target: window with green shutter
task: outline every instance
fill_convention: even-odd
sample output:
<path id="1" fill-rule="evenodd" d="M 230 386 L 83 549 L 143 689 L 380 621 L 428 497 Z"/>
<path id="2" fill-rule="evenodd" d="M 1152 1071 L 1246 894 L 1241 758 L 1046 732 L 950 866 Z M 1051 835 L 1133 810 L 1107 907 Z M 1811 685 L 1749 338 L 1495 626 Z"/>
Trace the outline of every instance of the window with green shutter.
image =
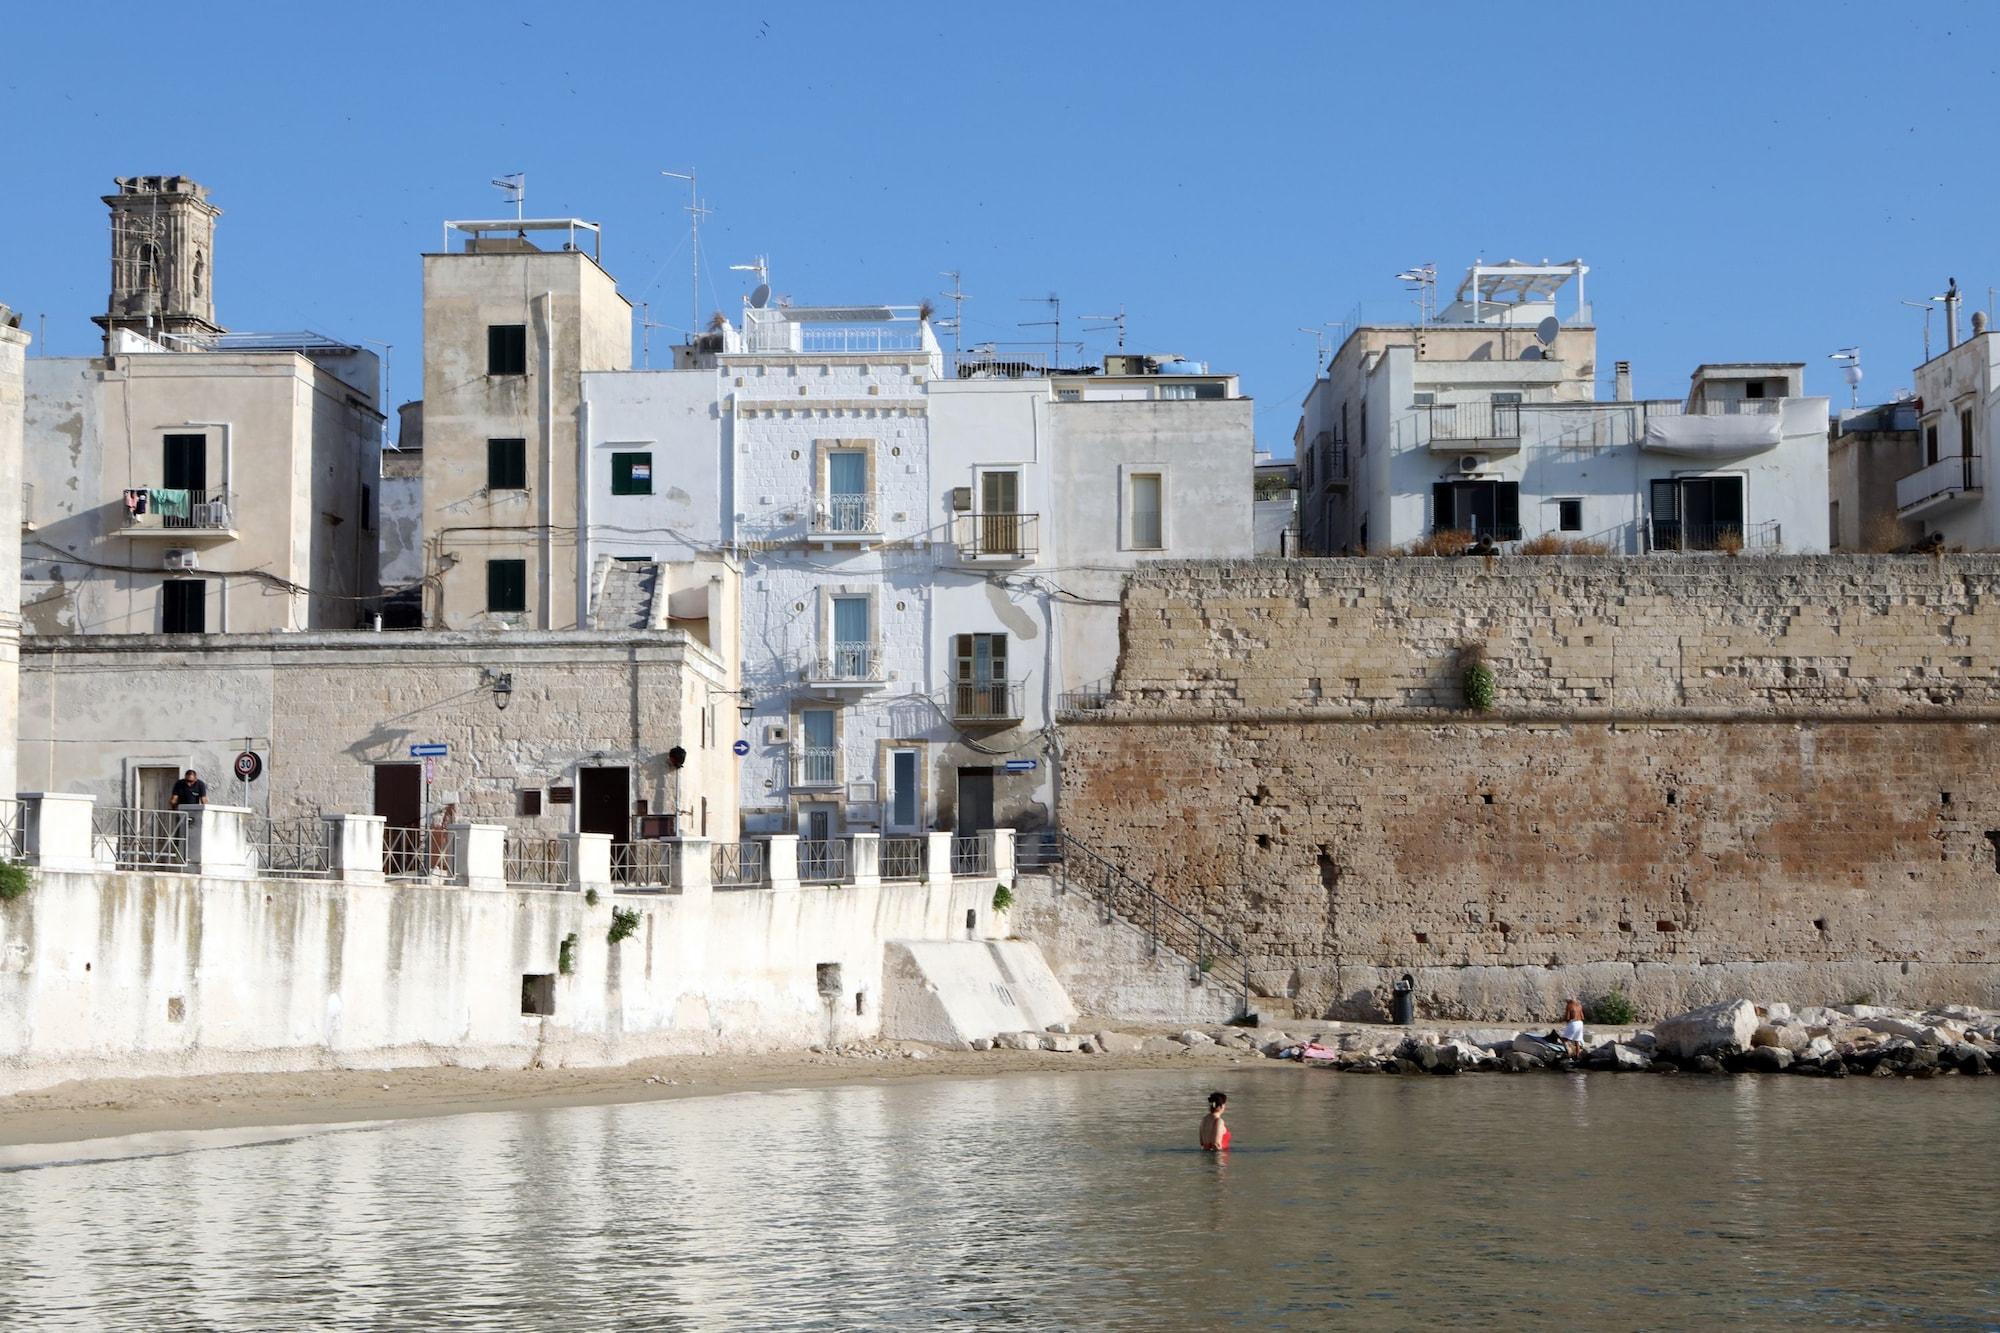
<path id="1" fill-rule="evenodd" d="M 614 452 L 612 456 L 612 483 L 611 490 L 613 495 L 652 495 L 652 456 L 650 452 Z"/>

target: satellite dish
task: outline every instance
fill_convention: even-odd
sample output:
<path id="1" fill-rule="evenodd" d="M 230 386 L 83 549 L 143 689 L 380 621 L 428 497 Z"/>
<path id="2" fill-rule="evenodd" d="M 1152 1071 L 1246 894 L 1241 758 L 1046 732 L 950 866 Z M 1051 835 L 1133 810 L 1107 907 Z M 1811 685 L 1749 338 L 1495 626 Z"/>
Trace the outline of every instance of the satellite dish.
<path id="1" fill-rule="evenodd" d="M 1560 326 L 1559 320 L 1552 315 L 1544 318 L 1539 322 L 1535 330 L 1535 336 L 1538 342 L 1545 348 L 1553 345 L 1559 332 Z"/>
<path id="2" fill-rule="evenodd" d="M 760 283 L 750 296 L 750 305 L 754 308 L 763 308 L 767 306 L 771 297 L 771 289 L 768 283 Z"/>
<path id="3" fill-rule="evenodd" d="M 1528 347 L 1523 349 L 1518 359 L 1525 361 L 1538 361 L 1544 359 L 1544 348 L 1538 345 Z"/>

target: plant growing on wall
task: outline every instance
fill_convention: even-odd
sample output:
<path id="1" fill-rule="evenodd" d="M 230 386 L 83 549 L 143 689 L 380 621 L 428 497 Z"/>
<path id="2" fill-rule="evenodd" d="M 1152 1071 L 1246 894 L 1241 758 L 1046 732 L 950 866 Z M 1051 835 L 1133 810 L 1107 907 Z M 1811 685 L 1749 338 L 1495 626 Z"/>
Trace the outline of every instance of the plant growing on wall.
<path id="1" fill-rule="evenodd" d="M 587 905 L 593 907 L 597 905 L 600 899 L 599 891 L 595 888 L 589 888 L 585 890 L 584 897 Z"/>
<path id="2" fill-rule="evenodd" d="M 641 915 L 634 909 L 614 907 L 612 911 L 612 922 L 607 934 L 608 943 L 615 946 L 637 932 Z"/>
<path id="3" fill-rule="evenodd" d="M 573 931 L 565 937 L 559 947 L 558 971 L 564 975 L 574 974 L 576 950 L 579 943 L 579 935 Z"/>
<path id="4" fill-rule="evenodd" d="M 1637 1018 L 1637 1010 L 1630 998 L 1620 989 L 1615 989 L 1591 1002 L 1586 1011 L 1588 1020 L 1595 1025 L 1622 1026 L 1634 1023 Z"/>
<path id="5" fill-rule="evenodd" d="M 997 885 L 992 898 L 992 909 L 996 912 L 1006 911 L 1014 904 L 1014 895 L 1007 885 L 1002 883 Z"/>
<path id="6" fill-rule="evenodd" d="M 24 895 L 33 885 L 26 868 L 14 862 L 0 861 L 0 901 L 11 901 Z"/>
<path id="7" fill-rule="evenodd" d="M 1497 684 L 1495 674 L 1486 659 L 1484 644 L 1476 643 L 1467 644 L 1463 652 L 1462 684 L 1466 706 L 1477 713 L 1490 710 L 1494 703 Z"/>

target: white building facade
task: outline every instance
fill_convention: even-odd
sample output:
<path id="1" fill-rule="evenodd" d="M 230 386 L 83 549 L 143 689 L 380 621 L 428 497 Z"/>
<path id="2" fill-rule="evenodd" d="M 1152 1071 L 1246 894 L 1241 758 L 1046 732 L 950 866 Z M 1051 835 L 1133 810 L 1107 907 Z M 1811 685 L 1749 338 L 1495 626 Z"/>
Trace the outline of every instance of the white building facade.
<path id="1" fill-rule="evenodd" d="M 1980 551 L 2000 547 L 2000 506 L 1989 499 L 1983 462 L 2000 427 L 2000 346 L 1981 312 L 1973 314 L 1971 337 L 1958 342 L 1955 308 L 1948 315 L 1947 350 L 1916 369 L 1918 465 L 1895 483 L 1896 516 L 1918 530 L 1917 540 L 1926 544 Z"/>
<path id="2" fill-rule="evenodd" d="M 1304 543 L 1308 552 L 1332 554 L 1468 542 L 1559 544 L 1617 554 L 1747 550 L 1823 551 L 1828 548 L 1827 399 L 1804 397 L 1799 363 L 1703 365 L 1683 400 L 1633 401 L 1625 363 L 1615 369 L 1613 401 L 1597 399 L 1596 328 L 1580 290 L 1587 265 L 1476 265 L 1435 324 L 1357 328 L 1307 397 L 1299 430 Z M 1557 294 L 1573 280 L 1580 287 L 1574 308 L 1559 313 Z"/>

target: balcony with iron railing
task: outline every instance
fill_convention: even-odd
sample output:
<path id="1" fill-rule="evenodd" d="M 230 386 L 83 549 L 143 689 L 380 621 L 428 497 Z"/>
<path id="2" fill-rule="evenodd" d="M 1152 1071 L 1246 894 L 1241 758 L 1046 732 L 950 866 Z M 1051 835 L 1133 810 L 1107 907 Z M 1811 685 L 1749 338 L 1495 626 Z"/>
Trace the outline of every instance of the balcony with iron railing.
<path id="1" fill-rule="evenodd" d="M 952 543 L 960 562 L 996 565 L 1025 563 L 1037 558 L 1039 547 L 1039 515 L 1031 513 L 1003 512 L 969 512 L 954 514 L 952 520 Z"/>
<path id="2" fill-rule="evenodd" d="M 886 682 L 886 672 L 879 649 L 871 643 L 842 643 L 836 642 L 828 652 L 809 663 L 803 672 L 807 686 L 816 691 L 835 693 L 878 688 Z"/>
<path id="3" fill-rule="evenodd" d="M 838 784 L 838 747 L 796 746 L 791 753 L 791 786 L 796 789 L 832 788 Z"/>
<path id="4" fill-rule="evenodd" d="M 234 510 L 229 491 L 223 488 L 193 489 L 157 487 L 134 487 L 124 490 L 121 503 L 124 513 L 123 537 L 156 538 L 187 544 L 235 539 Z"/>
<path id="5" fill-rule="evenodd" d="M 1982 456 L 1961 454 L 1944 458 L 1898 480 L 1896 494 L 1899 517 L 1909 519 L 1942 512 L 1976 502 L 1983 497 L 1983 461 Z"/>
<path id="6" fill-rule="evenodd" d="M 880 540 L 882 535 L 880 518 L 873 495 L 835 494 L 816 496 L 810 502 L 810 532 L 813 539 L 826 547 L 846 545 L 868 545 Z"/>
<path id="7" fill-rule="evenodd" d="M 1742 551 L 1772 552 L 1782 548 L 1782 527 L 1776 520 L 1753 524 L 1738 522 L 1693 522 L 1677 519 L 1649 517 L 1644 527 L 1648 553 L 1699 553 L 1712 552 L 1732 554 Z"/>
<path id="8" fill-rule="evenodd" d="M 1429 404 L 1425 410 L 1429 431 L 1429 446 L 1432 450 L 1456 452 L 1471 451 L 1506 452 L 1518 450 L 1521 444 L 1521 405 L 1517 403 L 1466 402 Z"/>
<path id="9" fill-rule="evenodd" d="M 965 724 L 1005 725 L 1019 722 L 1023 718 L 1024 682 L 976 679 L 953 680 L 947 690 L 951 717 L 954 722 Z"/>

